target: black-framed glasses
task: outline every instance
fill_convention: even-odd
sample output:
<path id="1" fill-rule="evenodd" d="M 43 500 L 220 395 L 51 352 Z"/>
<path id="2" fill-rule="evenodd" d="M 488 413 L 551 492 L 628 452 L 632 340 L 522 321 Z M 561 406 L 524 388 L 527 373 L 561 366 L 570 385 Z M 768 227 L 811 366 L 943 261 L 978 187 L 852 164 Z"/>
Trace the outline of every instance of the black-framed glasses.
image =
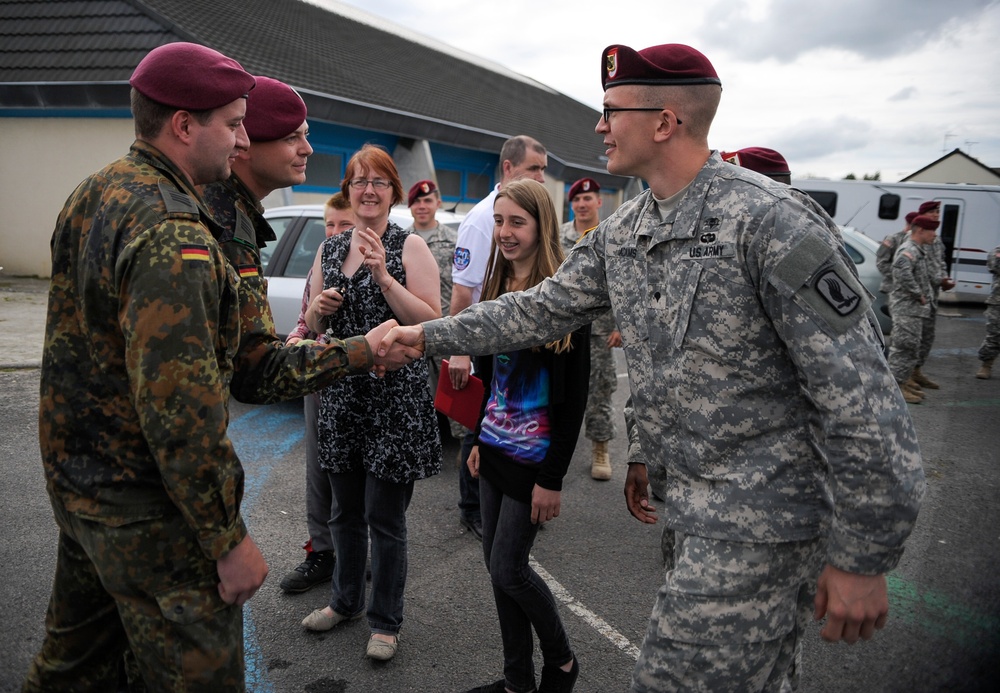
<path id="1" fill-rule="evenodd" d="M 614 112 L 629 111 L 661 111 L 666 109 L 659 107 L 603 107 L 603 119 L 607 122 L 609 122 L 610 114 Z M 676 121 L 679 126 L 682 122 L 678 117 Z"/>
<path id="2" fill-rule="evenodd" d="M 365 190 L 370 183 L 375 190 L 384 190 L 391 187 L 391 182 L 384 179 L 372 179 L 357 178 L 349 180 L 349 186 L 356 190 Z"/>

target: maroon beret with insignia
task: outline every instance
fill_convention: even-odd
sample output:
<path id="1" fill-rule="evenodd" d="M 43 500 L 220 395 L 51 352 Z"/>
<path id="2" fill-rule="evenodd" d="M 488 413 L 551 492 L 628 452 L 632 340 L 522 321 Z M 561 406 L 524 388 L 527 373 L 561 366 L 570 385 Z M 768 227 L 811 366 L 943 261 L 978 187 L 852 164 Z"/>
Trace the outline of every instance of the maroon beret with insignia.
<path id="1" fill-rule="evenodd" d="M 582 178 L 573 183 L 569 190 L 568 198 L 571 202 L 575 196 L 581 193 L 590 192 L 594 192 L 595 193 L 600 191 L 600 186 L 596 181 L 591 178 Z"/>
<path id="2" fill-rule="evenodd" d="M 939 210 L 941 202 L 937 200 L 932 200 L 922 203 L 918 208 L 918 214 L 924 214 L 930 211 Z"/>
<path id="3" fill-rule="evenodd" d="M 913 219 L 913 224 L 927 230 L 936 230 L 939 226 L 939 221 L 923 214 L 919 214 Z"/>
<path id="4" fill-rule="evenodd" d="M 259 75 L 256 79 L 256 86 L 248 100 L 246 116 L 243 121 L 247 134 L 251 142 L 263 142 L 276 140 L 285 137 L 299 128 L 306 119 L 307 111 L 305 103 L 295 90 L 281 81 Z"/>
<path id="5" fill-rule="evenodd" d="M 436 184 L 430 180 L 423 180 L 414 184 L 410 189 L 408 195 L 408 206 L 412 206 L 418 198 L 432 193 L 437 190 Z"/>
<path id="6" fill-rule="evenodd" d="M 602 85 L 605 90 L 613 86 L 632 84 L 649 85 L 693 85 L 710 84 L 721 85 L 721 81 L 710 61 L 698 50 L 682 44 L 664 44 L 637 51 L 622 45 L 613 45 L 606 48 L 602 55 Z"/>
<path id="7" fill-rule="evenodd" d="M 174 108 L 194 111 L 214 109 L 230 103 L 239 98 L 246 98 L 255 84 L 255 78 L 245 71 L 238 62 L 212 49 L 194 43 L 179 42 L 162 45 L 152 50 L 143 58 L 135 69 L 129 81 L 130 85 L 143 95 L 157 102 Z"/>
<path id="8" fill-rule="evenodd" d="M 790 175 L 789 167 L 783 156 L 778 152 L 772 149 L 760 147 L 750 147 L 732 152 L 721 152 L 723 160 L 753 171 L 767 175 Z"/>
<path id="9" fill-rule="evenodd" d="M 914 219 L 918 216 L 918 212 L 910 212 L 905 215 L 905 220 L 907 224 L 912 224 Z"/>

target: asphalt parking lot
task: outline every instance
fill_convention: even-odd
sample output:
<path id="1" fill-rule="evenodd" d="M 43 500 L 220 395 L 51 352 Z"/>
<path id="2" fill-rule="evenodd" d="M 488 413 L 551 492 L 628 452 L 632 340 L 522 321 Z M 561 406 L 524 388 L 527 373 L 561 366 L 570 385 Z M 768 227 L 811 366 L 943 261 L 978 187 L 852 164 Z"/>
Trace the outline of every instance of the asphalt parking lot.
<path id="1" fill-rule="evenodd" d="M 302 416 L 299 402 L 262 407 L 233 404 L 231 433 L 248 473 L 244 510 L 250 529 L 272 568 L 270 577 L 246 609 L 247 680 L 250 691 L 328 693 L 459 691 L 496 679 L 500 673 L 500 646 L 491 594 L 478 543 L 457 524 L 456 445 L 447 446 L 445 471 L 434 479 L 418 482 L 409 514 L 410 567 L 399 655 L 385 665 L 364 658 L 367 628 L 363 620 L 325 634 L 306 633 L 298 622 L 329 598 L 322 588 L 291 597 L 277 589 L 281 575 L 299 562 L 304 537 Z M 809 691 L 994 691 L 1000 683 L 1000 379 L 975 380 L 976 350 L 984 328 L 981 306 L 950 306 L 938 320 L 938 340 L 925 371 L 943 385 L 923 404 L 910 407 L 919 433 L 929 491 L 902 563 L 890 576 L 891 620 L 874 641 L 852 647 L 822 643 L 815 626 L 804 644 L 804 688 Z M 616 476 L 608 483 L 589 479 L 589 445 L 582 440 L 566 481 L 562 515 L 540 533 L 533 555 L 561 599 L 563 619 L 583 670 L 576 690 L 585 693 L 625 692 L 661 575 L 658 527 L 642 526 L 627 514 L 622 497 L 624 442 L 620 435 L 611 446 Z M 37 442 L 37 366 L 41 345 L 37 326 L 44 317 L 44 282 L 28 283 L 42 291 L 15 291 L 0 278 L 0 333 L 15 340 L 0 342 L 0 420 L 4 421 L 0 449 L 5 471 L 0 477 L 0 607 L 5 626 L 0 637 L 0 693 L 17 690 L 42 637 L 44 614 L 54 566 L 56 533 L 45 492 Z M 616 404 L 620 411 L 628 391 L 622 362 Z"/>

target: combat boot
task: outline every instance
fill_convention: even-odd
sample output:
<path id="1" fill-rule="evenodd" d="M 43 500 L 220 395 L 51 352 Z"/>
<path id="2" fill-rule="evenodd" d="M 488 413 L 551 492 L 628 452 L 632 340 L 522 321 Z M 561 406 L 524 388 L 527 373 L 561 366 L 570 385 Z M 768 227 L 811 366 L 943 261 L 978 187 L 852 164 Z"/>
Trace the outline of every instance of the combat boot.
<path id="1" fill-rule="evenodd" d="M 927 377 L 922 373 L 919 367 L 916 367 L 913 372 L 911 378 L 918 386 L 936 390 L 941 388 L 938 384 Z"/>
<path id="2" fill-rule="evenodd" d="M 991 379 L 991 373 L 992 365 L 995 359 L 989 359 L 991 360 L 982 361 L 980 368 L 975 375 L 976 378 L 981 379 Z"/>
<path id="3" fill-rule="evenodd" d="M 612 468 L 610 464 L 607 441 L 594 441 L 593 445 L 591 475 L 594 480 L 609 480 L 612 476 Z"/>
<path id="4" fill-rule="evenodd" d="M 922 398 L 915 393 L 908 387 L 906 383 L 897 383 L 903 396 L 904 401 L 910 404 L 918 404 L 922 402 Z"/>
<path id="5" fill-rule="evenodd" d="M 922 399 L 926 396 L 925 392 L 921 388 L 911 377 L 911 378 L 904 383 L 904 387 L 907 388 L 914 394 Z"/>

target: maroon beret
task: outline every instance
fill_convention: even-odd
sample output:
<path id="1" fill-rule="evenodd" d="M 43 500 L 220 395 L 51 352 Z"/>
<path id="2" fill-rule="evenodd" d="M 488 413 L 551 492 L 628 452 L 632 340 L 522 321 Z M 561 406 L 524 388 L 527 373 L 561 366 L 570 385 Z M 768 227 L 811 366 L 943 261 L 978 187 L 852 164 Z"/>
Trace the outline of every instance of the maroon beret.
<path id="1" fill-rule="evenodd" d="M 423 180 L 414 184 L 410 189 L 408 195 L 408 206 L 412 206 L 418 198 L 432 193 L 437 191 L 437 185 L 431 180 Z"/>
<path id="2" fill-rule="evenodd" d="M 918 216 L 918 212 L 910 212 L 905 215 L 905 220 L 907 224 L 912 224 L 914 219 Z"/>
<path id="3" fill-rule="evenodd" d="M 613 86 L 629 84 L 652 85 L 689 85 L 712 84 L 721 85 L 721 81 L 709 60 L 701 52 L 682 44 L 664 44 L 637 51 L 622 45 L 613 45 L 606 48 L 602 55 L 602 85 L 605 90 Z"/>
<path id="4" fill-rule="evenodd" d="M 932 200 L 922 203 L 918 208 L 918 214 L 922 215 L 930 211 L 939 210 L 941 202 L 937 200 Z"/>
<path id="5" fill-rule="evenodd" d="M 939 226 L 939 221 L 923 214 L 919 214 L 913 219 L 913 224 L 927 230 L 936 230 Z"/>
<path id="6" fill-rule="evenodd" d="M 789 167 L 783 156 L 778 152 L 772 149 L 760 147 L 750 147 L 732 152 L 721 152 L 723 160 L 753 171 L 767 175 L 790 175 Z"/>
<path id="7" fill-rule="evenodd" d="M 591 178 L 582 178 L 573 183 L 569 190 L 568 198 L 571 202 L 574 197 L 581 193 L 590 192 L 594 192 L 595 193 L 600 191 L 600 186 L 596 181 Z"/>
<path id="8" fill-rule="evenodd" d="M 267 77 L 257 76 L 256 86 L 247 102 L 247 111 L 243 123 L 251 142 L 263 142 L 276 140 L 285 137 L 300 127 L 306 119 L 307 111 L 305 103 L 295 90 L 281 81 Z"/>
<path id="9" fill-rule="evenodd" d="M 246 98 L 255 85 L 255 78 L 245 71 L 238 62 L 214 50 L 201 45 L 183 42 L 164 44 L 152 50 L 143 58 L 135 69 L 129 81 L 130 85 L 146 97 L 164 105 L 185 110 L 209 110 L 226 105 L 239 98 Z"/>

